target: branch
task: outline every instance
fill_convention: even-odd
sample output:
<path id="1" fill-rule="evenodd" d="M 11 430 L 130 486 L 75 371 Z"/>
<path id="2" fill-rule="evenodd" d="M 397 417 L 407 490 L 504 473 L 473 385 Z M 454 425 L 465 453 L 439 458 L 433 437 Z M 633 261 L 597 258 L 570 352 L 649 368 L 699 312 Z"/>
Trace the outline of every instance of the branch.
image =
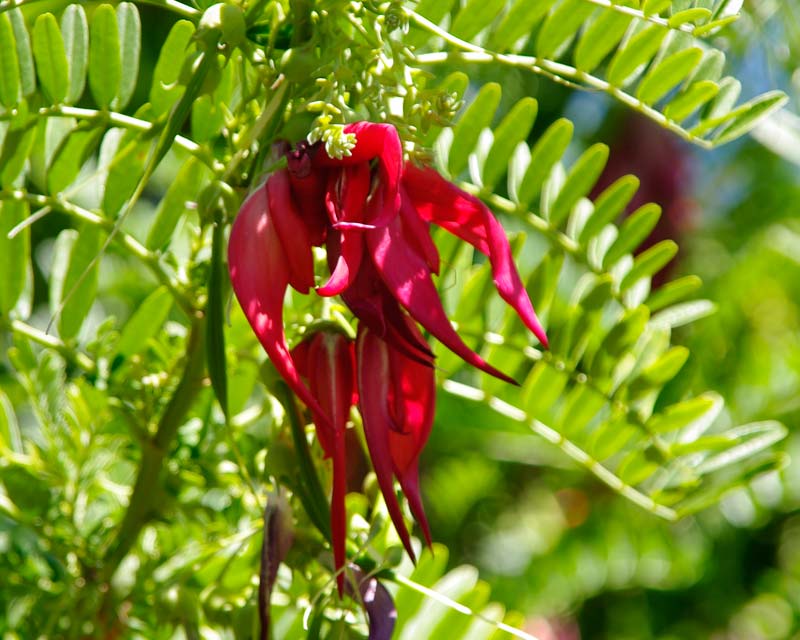
<path id="1" fill-rule="evenodd" d="M 203 334 L 205 330 L 205 317 L 195 316 L 186 346 L 186 359 L 183 374 L 159 422 L 156 433 L 143 449 L 141 463 L 130 501 L 115 541 L 106 551 L 101 572 L 101 582 L 107 582 L 112 577 L 121 562 L 133 546 L 145 524 L 151 520 L 161 505 L 161 491 L 160 482 L 163 465 L 178 429 L 182 424 L 197 394 L 203 386 L 204 370 Z"/>
<path id="2" fill-rule="evenodd" d="M 195 313 L 195 306 L 193 301 L 182 288 L 180 283 L 169 274 L 161 265 L 159 255 L 149 250 L 127 233 L 120 232 L 113 238 L 116 243 L 143 262 L 153 273 L 159 282 L 168 288 L 185 313 L 190 316 Z M 0 194 L 0 200 L 24 200 L 38 206 L 58 210 L 80 220 L 100 227 L 109 232 L 114 228 L 114 222 L 79 206 L 57 197 L 31 193 L 21 190 L 1 189 Z"/>

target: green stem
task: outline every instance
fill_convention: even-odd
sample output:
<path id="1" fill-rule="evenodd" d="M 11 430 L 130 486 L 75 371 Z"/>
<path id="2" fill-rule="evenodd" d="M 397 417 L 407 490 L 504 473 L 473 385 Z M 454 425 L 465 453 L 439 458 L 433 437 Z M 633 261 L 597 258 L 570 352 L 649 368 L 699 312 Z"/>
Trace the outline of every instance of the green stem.
<path id="1" fill-rule="evenodd" d="M 291 42 L 292 46 L 297 46 L 306 42 L 311 38 L 311 23 L 310 18 L 312 4 L 310 0 L 290 0 L 290 10 L 293 20 L 293 32 Z"/>
<path id="2" fill-rule="evenodd" d="M 460 51 L 426 53 L 415 56 L 414 60 L 419 64 L 448 64 L 454 62 L 464 62 L 486 64 L 498 63 L 527 70 L 549 78 L 556 82 L 577 88 L 598 90 L 608 94 L 627 106 L 641 113 L 682 138 L 703 148 L 713 148 L 713 143 L 695 135 L 680 126 L 680 124 L 668 118 L 662 113 L 606 81 L 569 65 L 534 56 L 511 54 L 503 54 L 491 51 L 461 39 L 442 29 L 422 16 L 410 11 L 408 15 L 411 21 L 421 28 L 443 39 Z"/>
<path id="3" fill-rule="evenodd" d="M 135 543 L 142 529 L 159 510 L 162 494 L 160 484 L 163 465 L 178 429 L 182 424 L 197 394 L 201 389 L 204 376 L 204 343 L 205 319 L 195 316 L 187 342 L 187 355 L 183 375 L 160 420 L 156 433 L 143 449 L 141 462 L 130 501 L 114 543 L 106 552 L 102 569 L 102 582 L 108 582 Z"/>
<path id="4" fill-rule="evenodd" d="M 39 344 L 57 352 L 69 362 L 90 374 L 96 373 L 97 369 L 95 362 L 87 355 L 68 346 L 61 340 L 57 338 L 18 320 L 14 320 L 10 323 L 10 327 L 13 332 L 20 334 Z"/>
<path id="5" fill-rule="evenodd" d="M 119 232 L 114 238 L 115 242 L 144 263 L 156 277 L 159 282 L 167 287 L 184 312 L 191 316 L 195 313 L 194 303 L 176 280 L 167 273 L 161 265 L 158 254 L 149 250 L 131 236 L 123 232 Z M 0 200 L 24 200 L 38 206 L 61 211 L 75 218 L 100 227 L 109 232 L 114 228 L 114 222 L 90 211 L 57 197 L 35 194 L 20 190 L 2 189 L 0 193 Z"/>
<path id="6" fill-rule="evenodd" d="M 309 517 L 327 540 L 331 541 L 330 518 L 327 499 L 315 470 L 308 445 L 304 427 L 294 395 L 285 383 L 279 381 L 275 386 L 280 400 L 286 412 L 289 422 L 298 462 L 300 486 L 301 490 L 298 497 L 301 499 Z"/>
<path id="7" fill-rule="evenodd" d="M 151 122 L 116 112 L 59 105 L 40 108 L 33 115 L 41 117 L 69 117 L 84 121 L 95 122 L 101 125 L 112 126 L 144 133 L 148 133 L 159 126 Z M 211 158 L 204 148 L 188 138 L 179 135 L 174 138 L 175 145 L 183 149 L 197 158 L 209 167 L 213 171 L 218 173 L 221 169 L 221 164 Z M 12 110 L 0 116 L 0 121 L 10 120 L 17 116 L 16 111 Z"/>

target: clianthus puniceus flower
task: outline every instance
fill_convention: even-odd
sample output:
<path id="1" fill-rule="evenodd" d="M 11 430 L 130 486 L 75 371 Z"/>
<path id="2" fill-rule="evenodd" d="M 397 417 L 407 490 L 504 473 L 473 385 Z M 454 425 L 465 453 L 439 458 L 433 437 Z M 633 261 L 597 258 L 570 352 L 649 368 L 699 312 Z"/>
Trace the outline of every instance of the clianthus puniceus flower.
<path id="1" fill-rule="evenodd" d="M 322 448 L 333 460 L 332 527 L 334 557 L 337 570 L 344 566 L 345 520 L 344 504 L 345 470 L 344 432 L 351 405 L 358 403 L 371 460 L 393 523 L 409 555 L 415 556 L 392 484 L 397 479 L 429 544 L 431 539 L 419 491 L 418 459 L 431 430 L 435 403 L 434 356 L 417 323 L 472 366 L 513 384 L 514 380 L 485 361 L 465 344 L 448 320 L 432 277 L 439 274 L 440 258 L 429 231 L 431 222 L 466 241 L 488 257 L 497 291 L 546 348 L 547 339 L 514 264 L 509 243 L 500 223 L 480 200 L 454 186 L 433 169 L 404 162 L 401 141 L 394 126 L 364 122 L 345 126 L 344 133 L 354 135 L 356 142 L 348 157 L 330 158 L 323 146 L 301 143 L 287 154 L 288 167 L 275 172 L 245 201 L 232 227 L 228 255 L 233 289 L 257 337 L 282 377 L 311 411 Z M 312 247 L 326 245 L 331 277 L 315 291 L 320 296 L 340 296 L 360 322 L 355 344 L 342 334 L 325 331 L 312 334 L 290 352 L 283 326 L 282 309 L 287 286 L 306 294 L 314 287 Z"/>

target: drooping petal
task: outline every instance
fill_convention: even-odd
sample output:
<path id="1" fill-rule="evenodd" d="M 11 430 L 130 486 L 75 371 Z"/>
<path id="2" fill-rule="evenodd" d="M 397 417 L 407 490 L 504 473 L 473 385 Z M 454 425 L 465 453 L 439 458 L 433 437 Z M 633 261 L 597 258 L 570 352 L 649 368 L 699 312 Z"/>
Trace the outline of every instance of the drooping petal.
<path id="1" fill-rule="evenodd" d="M 383 282 L 374 265 L 367 255 L 362 261 L 361 267 L 350 287 L 341 293 L 342 298 L 354 314 L 363 323 L 374 333 L 411 358 L 424 363 L 431 362 L 434 355 L 426 341 L 417 333 L 409 332 L 406 314 L 402 310 Z"/>
<path id="2" fill-rule="evenodd" d="M 266 184 L 269 210 L 289 267 L 289 283 L 301 293 L 307 293 L 314 284 L 313 259 L 308 231 L 305 223 L 297 210 L 291 191 L 288 170 L 284 169 L 272 174 Z"/>
<path id="3" fill-rule="evenodd" d="M 389 378 L 390 374 L 388 347 L 385 342 L 370 332 L 366 327 L 360 326 L 356 346 L 357 370 L 359 397 L 359 405 L 363 421 L 364 432 L 372 464 L 391 519 L 406 550 L 411 558 L 415 560 L 415 555 L 393 486 L 393 466 L 389 445 L 389 433 L 392 428 L 392 421 L 388 411 Z"/>
<path id="4" fill-rule="evenodd" d="M 515 310 L 526 325 L 546 348 L 548 344 L 545 332 L 535 313 L 532 304 L 514 263 L 509 243 L 502 226 L 487 207 L 477 198 L 464 192 L 441 176 L 432 168 L 420 168 L 407 164 L 404 173 L 404 194 L 408 195 L 417 211 L 422 218 L 438 225 L 471 244 L 489 258 L 495 284 L 502 298 Z"/>
<path id="5" fill-rule="evenodd" d="M 432 279 L 430 269 L 423 259 L 409 245 L 404 237 L 400 219 L 395 219 L 389 226 L 371 231 L 366 234 L 368 248 L 379 273 L 393 296 L 407 309 L 411 316 L 448 348 L 470 364 L 497 378 L 516 384 L 514 380 L 489 364 L 485 360 L 466 345 L 449 322 Z"/>
<path id="6" fill-rule="evenodd" d="M 229 270 L 234 291 L 247 318 L 260 342 L 279 373 L 291 388 L 310 409 L 322 413 L 321 408 L 312 394 L 300 378 L 289 350 L 283 326 L 282 310 L 285 293 L 290 280 L 290 268 L 268 206 L 267 189 L 265 184 L 255 192 L 244 202 L 231 230 L 228 252 Z"/>
<path id="7" fill-rule="evenodd" d="M 327 231 L 328 221 L 325 213 L 324 198 L 327 182 L 327 170 L 313 166 L 313 158 L 319 151 L 319 146 L 313 146 L 304 141 L 298 143 L 295 149 L 287 153 L 287 160 L 291 189 L 300 214 L 308 227 L 311 244 L 317 246 L 323 242 Z"/>
<path id="8" fill-rule="evenodd" d="M 327 211 L 332 223 L 352 222 L 359 223 L 364 219 L 366 202 L 370 186 L 370 173 L 368 164 L 360 164 L 333 171 L 325 198 Z M 318 295 L 333 296 L 339 294 L 352 284 L 358 272 L 363 254 L 364 240 L 362 231 L 340 229 L 334 228 L 328 232 L 328 243 L 329 259 L 335 255 L 336 262 L 328 282 L 317 290 Z"/>
<path id="9" fill-rule="evenodd" d="M 431 536 L 420 493 L 419 482 L 418 461 L 430 434 L 434 419 L 436 387 L 433 367 L 419 364 L 390 348 L 390 364 L 392 375 L 392 391 L 390 395 L 396 428 L 389 433 L 389 445 L 395 474 L 399 481 L 414 516 L 421 526 L 427 542 L 431 545 Z"/>
<path id="10" fill-rule="evenodd" d="M 306 360 L 302 364 L 298 362 L 298 368 L 306 370 L 312 392 L 317 399 L 328 420 L 320 420 L 320 416 L 312 412 L 319 440 L 327 457 L 333 458 L 333 483 L 331 501 L 331 528 L 334 562 L 337 573 L 337 584 L 340 596 L 343 592 L 346 533 L 346 513 L 345 502 L 347 469 L 346 464 L 345 432 L 355 388 L 354 355 L 351 341 L 341 333 L 321 330 L 299 344 L 292 352 L 298 357 L 305 356 Z"/>
<path id="11" fill-rule="evenodd" d="M 430 235 L 429 222 L 421 218 L 415 209 L 411 201 L 401 188 L 402 199 L 400 213 L 405 231 L 406 238 L 413 243 L 420 255 L 424 258 L 432 273 L 439 275 L 440 267 L 440 259 L 438 250 Z"/>

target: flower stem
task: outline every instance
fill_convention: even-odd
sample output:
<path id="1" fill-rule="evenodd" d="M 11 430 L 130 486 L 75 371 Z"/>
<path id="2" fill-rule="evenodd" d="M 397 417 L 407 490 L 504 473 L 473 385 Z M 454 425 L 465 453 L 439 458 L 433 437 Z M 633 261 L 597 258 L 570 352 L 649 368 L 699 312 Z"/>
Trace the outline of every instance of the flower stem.
<path id="1" fill-rule="evenodd" d="M 277 382 L 275 386 L 280 401 L 286 411 L 296 452 L 299 471 L 299 490 L 298 495 L 309 517 L 327 540 L 331 541 L 330 517 L 327 499 L 315 470 L 308 445 L 304 427 L 295 398 L 289 387 L 282 382 Z"/>
<path id="2" fill-rule="evenodd" d="M 204 370 L 204 343 L 205 319 L 201 316 L 195 316 L 186 346 L 186 362 L 181 379 L 160 419 L 156 433 L 143 448 L 141 462 L 132 495 L 115 541 L 106 552 L 101 574 L 103 582 L 110 580 L 119 565 L 135 543 L 142 529 L 158 511 L 161 501 L 160 480 L 164 462 L 178 429 L 183 422 L 197 394 L 203 386 Z"/>

